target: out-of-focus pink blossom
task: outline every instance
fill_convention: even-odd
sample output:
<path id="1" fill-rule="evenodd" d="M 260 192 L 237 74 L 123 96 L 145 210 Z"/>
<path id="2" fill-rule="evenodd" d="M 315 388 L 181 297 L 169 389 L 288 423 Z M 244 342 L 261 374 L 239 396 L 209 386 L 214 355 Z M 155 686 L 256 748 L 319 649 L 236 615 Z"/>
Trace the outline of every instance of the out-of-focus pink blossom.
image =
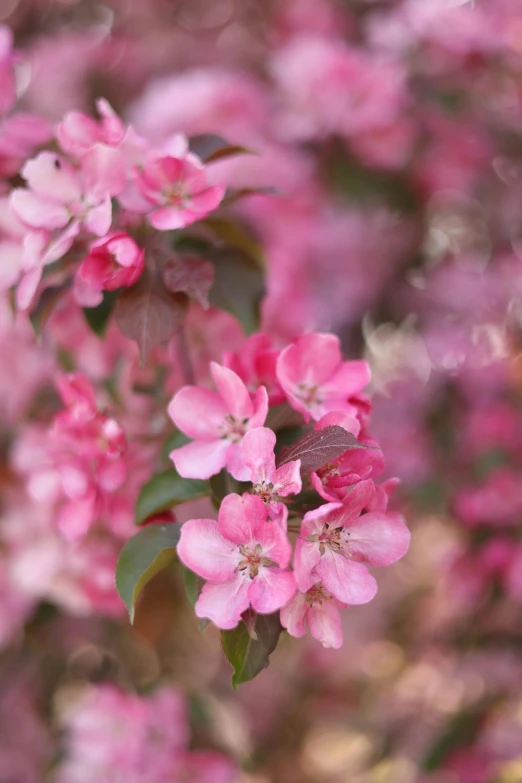
<path id="1" fill-rule="evenodd" d="M 185 565 L 207 581 L 195 606 L 197 616 L 211 619 L 219 628 L 228 629 L 236 627 L 243 613 L 250 607 L 262 614 L 270 614 L 285 605 L 295 592 L 296 588 L 293 574 L 285 569 L 289 563 L 292 549 L 286 534 L 280 526 L 267 521 L 267 509 L 260 497 L 247 494 L 242 496 L 231 494 L 222 501 L 217 522 L 206 519 L 190 520 L 183 525 L 178 550 L 179 557 Z"/>

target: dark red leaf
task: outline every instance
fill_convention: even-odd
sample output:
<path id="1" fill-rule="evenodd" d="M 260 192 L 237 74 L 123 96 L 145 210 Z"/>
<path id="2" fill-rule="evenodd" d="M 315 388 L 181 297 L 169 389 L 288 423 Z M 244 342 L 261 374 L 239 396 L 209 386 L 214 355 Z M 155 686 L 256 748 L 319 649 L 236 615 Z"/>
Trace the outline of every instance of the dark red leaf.
<path id="1" fill-rule="evenodd" d="M 255 154 L 246 148 L 239 145 L 232 144 L 222 137 L 212 134 L 201 134 L 190 138 L 189 143 L 190 149 L 205 163 L 210 163 L 228 157 L 243 154 Z"/>
<path id="2" fill-rule="evenodd" d="M 301 459 L 301 471 L 305 473 L 317 470 L 327 463 L 337 458 L 350 449 L 363 448 L 370 448 L 358 442 L 355 436 L 345 430 L 341 426 L 331 425 L 319 430 L 314 430 L 304 435 L 291 445 L 281 449 L 278 461 L 279 466 L 294 460 Z"/>
<path id="3" fill-rule="evenodd" d="M 183 322 L 188 308 L 188 300 L 184 293 L 174 294 L 167 290 L 161 277 L 147 269 L 134 286 L 123 291 L 118 299 L 115 310 L 115 318 L 123 334 L 137 342 L 139 347 L 142 360 L 144 360 L 152 349 L 158 345 L 165 342 L 179 329 Z"/>
<path id="4" fill-rule="evenodd" d="M 163 278 L 167 289 L 172 293 L 182 292 L 196 301 L 206 310 L 209 306 L 208 295 L 214 280 L 214 266 L 209 262 L 196 257 L 180 256 L 168 260 L 163 270 Z"/>

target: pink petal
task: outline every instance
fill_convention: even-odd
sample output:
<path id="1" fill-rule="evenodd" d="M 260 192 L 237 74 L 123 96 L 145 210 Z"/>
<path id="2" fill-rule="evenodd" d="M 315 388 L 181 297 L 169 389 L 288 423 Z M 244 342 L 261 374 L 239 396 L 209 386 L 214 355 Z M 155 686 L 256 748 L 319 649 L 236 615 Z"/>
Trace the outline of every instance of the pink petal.
<path id="1" fill-rule="evenodd" d="M 337 649 L 341 647 L 343 642 L 342 626 L 340 614 L 339 610 L 333 600 L 327 600 L 320 603 L 316 603 L 311 607 L 306 619 L 312 636 L 323 644 L 324 647 Z"/>
<path id="2" fill-rule="evenodd" d="M 255 393 L 253 402 L 254 412 L 247 426 L 251 429 L 262 426 L 265 422 L 268 412 L 269 400 L 267 391 L 264 386 L 260 386 Z"/>
<path id="3" fill-rule="evenodd" d="M 366 361 L 344 361 L 340 365 L 329 379 L 321 387 L 321 391 L 324 397 L 331 397 L 344 399 L 360 392 L 367 386 L 370 380 L 371 376 L 369 365 Z"/>
<path id="4" fill-rule="evenodd" d="M 301 337 L 294 344 L 289 346 L 281 352 L 277 364 L 277 376 L 285 391 L 290 390 L 300 382 L 304 382 L 321 386 L 329 380 L 341 362 L 341 352 L 338 336 L 331 334 L 322 334 L 308 334 Z"/>
<path id="5" fill-rule="evenodd" d="M 49 199 L 59 204 L 71 203 L 80 199 L 82 194 L 80 179 L 77 173 L 67 161 L 54 153 L 46 151 L 40 153 L 37 157 L 30 160 L 24 165 L 21 172 L 30 189 L 44 199 Z"/>
<path id="6" fill-rule="evenodd" d="M 237 544 L 248 544 L 254 540 L 256 531 L 260 523 L 266 524 L 267 511 L 261 499 L 256 496 L 245 493 L 244 495 L 230 494 L 225 497 L 221 504 L 218 517 L 219 530 L 224 537 Z"/>
<path id="7" fill-rule="evenodd" d="M 77 221 L 72 221 L 64 230 L 60 232 L 53 238 L 49 242 L 42 255 L 41 262 L 44 265 L 50 264 L 64 256 L 74 243 L 74 240 L 80 231 L 80 223 Z M 26 243 L 24 240 L 24 253 L 25 251 Z"/>
<path id="8" fill-rule="evenodd" d="M 192 478 L 207 479 L 218 473 L 225 467 L 227 459 L 227 453 L 230 447 L 230 442 L 225 439 L 210 441 L 195 441 L 172 451 L 169 455 L 180 475 L 186 478 Z"/>
<path id="9" fill-rule="evenodd" d="M 377 591 L 377 583 L 364 565 L 345 558 L 340 554 L 334 553 L 327 548 L 317 564 L 316 569 L 317 573 L 321 578 L 326 588 L 342 603 L 356 605 L 366 603 L 372 600 Z"/>
<path id="10" fill-rule="evenodd" d="M 321 497 L 328 502 L 338 502 L 341 498 L 335 493 L 334 489 L 329 487 L 328 482 L 324 483 L 323 482 L 316 472 L 310 472 L 310 479 L 312 486 Z"/>
<path id="11" fill-rule="evenodd" d="M 253 608 L 258 612 L 262 614 L 269 614 L 274 612 L 286 604 L 292 597 L 297 590 L 294 576 L 292 572 L 271 568 L 261 568 L 258 575 L 251 582 L 249 593 L 249 598 Z"/>
<path id="12" fill-rule="evenodd" d="M 274 449 L 276 441 L 275 433 L 270 429 L 263 427 L 258 427 L 248 431 L 244 437 L 241 444 L 241 452 L 244 463 L 250 468 L 251 472 L 249 480 L 255 483 L 271 480 L 272 476 L 276 471 Z"/>
<path id="13" fill-rule="evenodd" d="M 19 310 L 25 310 L 29 308 L 35 295 L 42 277 L 42 269 L 41 268 L 30 271 L 24 274 L 16 290 L 16 305 Z"/>
<path id="14" fill-rule="evenodd" d="M 266 520 L 267 511 L 263 503 L 264 511 L 264 518 L 259 517 L 258 522 L 253 532 L 253 539 L 263 547 L 263 556 L 267 557 L 274 561 L 280 566 L 284 568 L 289 564 L 292 553 L 292 547 L 285 531 L 280 526 Z M 252 496 L 259 500 L 256 496 Z"/>
<path id="15" fill-rule="evenodd" d="M 222 583 L 208 582 L 204 585 L 195 607 L 196 615 L 201 618 L 208 618 L 218 627 L 225 630 L 235 628 L 241 620 L 241 615 L 250 606 L 249 591 L 251 583 L 250 578 L 237 574 L 227 581 Z"/>
<path id="16" fill-rule="evenodd" d="M 297 592 L 285 606 L 281 608 L 280 619 L 283 626 L 287 630 L 289 634 L 295 638 L 299 638 L 306 634 L 305 619 L 310 607 L 306 599 L 306 595 L 301 592 Z"/>
<path id="17" fill-rule="evenodd" d="M 81 273 L 81 267 L 77 271 L 74 278 L 73 292 L 76 302 L 83 307 L 95 307 L 103 301 L 103 295 L 102 290 L 93 287 L 89 281 L 85 280 Z"/>
<path id="18" fill-rule="evenodd" d="M 387 566 L 403 557 L 408 549 L 410 538 L 410 532 L 404 523 L 402 515 L 395 513 L 388 513 L 370 512 L 350 521 L 345 527 L 350 533 L 349 545 L 350 551 L 357 560 L 368 563 L 374 566 Z"/>
<path id="19" fill-rule="evenodd" d="M 285 497 L 289 495 L 298 494 L 302 488 L 302 482 L 300 472 L 301 460 L 295 460 L 287 463 L 276 470 L 272 477 L 272 481 L 274 485 L 275 492 L 280 496 Z"/>
<path id="20" fill-rule="evenodd" d="M 89 210 L 83 221 L 85 228 L 92 233 L 98 236 L 103 236 L 107 234 L 110 229 L 112 221 L 112 202 L 108 195 L 103 202 L 89 209 Z"/>
<path id="21" fill-rule="evenodd" d="M 36 228 L 47 228 L 51 229 L 65 227 L 69 221 L 70 216 L 66 207 L 61 204 L 52 202 L 26 189 L 16 189 L 11 193 L 10 202 L 12 207 L 17 216 L 25 223 L 30 226 Z"/>
<path id="22" fill-rule="evenodd" d="M 270 502 L 267 506 L 269 518 L 282 529 L 285 533 L 287 532 L 288 510 L 284 503 L 280 502 Z"/>
<path id="23" fill-rule="evenodd" d="M 224 402 L 228 412 L 237 420 L 242 421 L 251 417 L 253 413 L 253 407 L 248 390 L 242 380 L 231 370 L 214 362 L 211 362 L 210 369 L 218 394 Z"/>
<path id="24" fill-rule="evenodd" d="M 243 461 L 240 445 L 241 446 L 240 442 L 234 442 L 228 441 L 230 445 L 227 454 L 226 467 L 229 473 L 238 481 L 249 481 L 250 477 L 250 470 Z"/>
<path id="25" fill-rule="evenodd" d="M 178 206 L 170 206 L 157 209 L 150 213 L 147 218 L 150 224 L 159 231 L 168 231 L 182 228 L 195 221 L 191 219 L 187 220 Z"/>
<path id="26" fill-rule="evenodd" d="M 300 536 L 304 539 L 310 536 L 321 532 L 328 519 L 334 515 L 336 515 L 342 511 L 343 507 L 342 503 L 338 502 L 331 502 L 333 503 L 324 504 L 313 510 L 308 512 L 304 515 L 301 527 Z"/>
<path id="27" fill-rule="evenodd" d="M 228 412 L 228 408 L 220 396 L 215 392 L 195 386 L 186 386 L 179 390 L 172 400 L 168 407 L 168 413 L 175 425 L 189 437 L 196 439 L 210 439 L 219 438 L 222 433 L 221 429 Z"/>
<path id="28" fill-rule="evenodd" d="M 223 185 L 215 185 L 202 190 L 197 193 L 193 193 L 188 200 L 188 206 L 190 210 L 203 216 L 216 209 L 223 199 L 226 189 Z"/>
<path id="29" fill-rule="evenodd" d="M 298 587 L 302 592 L 306 592 L 314 583 L 318 579 L 312 576 L 312 575 L 321 558 L 318 542 L 305 542 L 302 538 L 298 538 L 296 542 L 294 561 L 294 568 L 296 580 Z"/>
<path id="30" fill-rule="evenodd" d="M 119 150 L 104 144 L 96 144 L 82 157 L 82 167 L 88 194 L 95 199 L 104 199 L 106 195 L 115 196 L 119 194 L 126 185 L 127 177 L 127 164 L 123 153 Z"/>
<path id="31" fill-rule="evenodd" d="M 78 111 L 70 111 L 65 115 L 63 120 L 57 127 L 56 134 L 59 144 L 64 151 L 75 156 L 79 156 L 83 154 L 95 144 L 100 139 L 100 131 L 97 122 L 90 117 Z"/>
<path id="32" fill-rule="evenodd" d="M 359 515 L 370 503 L 374 495 L 375 489 L 375 485 L 372 480 L 368 479 L 359 482 L 351 488 L 343 500 L 342 509 L 340 513 L 344 525 L 349 520 Z"/>
<path id="33" fill-rule="evenodd" d="M 16 283 L 20 275 L 22 260 L 22 246 L 20 242 L 5 239 L 0 242 L 0 290 L 4 290 Z"/>
<path id="34" fill-rule="evenodd" d="M 185 566 L 203 578 L 218 582 L 223 582 L 231 578 L 234 574 L 241 556 L 235 544 L 223 537 L 215 520 L 201 519 L 188 520 L 182 527 L 180 540 L 177 547 L 178 556 Z"/>

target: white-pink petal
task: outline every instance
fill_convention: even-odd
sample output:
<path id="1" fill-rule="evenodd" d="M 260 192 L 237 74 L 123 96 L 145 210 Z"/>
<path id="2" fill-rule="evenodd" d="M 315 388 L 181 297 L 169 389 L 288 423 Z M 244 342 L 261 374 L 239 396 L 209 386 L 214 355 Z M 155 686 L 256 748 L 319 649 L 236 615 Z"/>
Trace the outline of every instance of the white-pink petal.
<path id="1" fill-rule="evenodd" d="M 223 537 L 215 520 L 202 519 L 188 520 L 182 527 L 180 539 L 177 548 L 178 556 L 185 566 L 203 578 L 218 582 L 223 582 L 231 578 L 234 574 L 241 557 L 236 545 Z"/>
<path id="2" fill-rule="evenodd" d="M 192 386 L 186 386 L 179 390 L 168 406 L 168 413 L 175 425 L 189 437 L 196 439 L 204 439 L 209 440 L 221 437 L 224 420 L 228 413 L 227 405 L 217 393 L 203 388 Z"/>
<path id="3" fill-rule="evenodd" d="M 238 573 L 228 581 L 220 583 L 214 582 L 206 582 L 195 606 L 196 615 L 200 618 L 206 618 L 210 620 L 221 629 L 228 630 L 236 627 L 240 621 L 242 613 L 249 607 L 250 603 L 249 595 L 250 579 Z"/>
<path id="4" fill-rule="evenodd" d="M 408 550 L 410 539 L 410 532 L 404 523 L 403 517 L 397 513 L 370 512 L 354 519 L 347 524 L 345 528 L 350 533 L 349 544 L 350 551 L 356 559 L 374 566 L 386 566 L 395 562 L 404 556 Z"/>
<path id="5" fill-rule="evenodd" d="M 292 597 L 297 590 L 295 579 L 292 572 L 271 568 L 261 568 L 258 575 L 252 580 L 249 592 L 249 598 L 253 608 L 261 614 L 269 614 L 275 612 L 287 603 Z"/>
<path id="6" fill-rule="evenodd" d="M 325 552 L 320 558 L 315 569 L 326 587 L 342 603 L 355 605 L 367 603 L 372 600 L 378 590 L 376 581 L 363 564 L 355 562 L 345 557 L 340 553 L 332 552 L 330 548 L 325 548 Z"/>
<path id="7" fill-rule="evenodd" d="M 227 453 L 231 445 L 229 441 L 225 439 L 210 441 L 195 441 L 172 451 L 169 455 L 180 475 L 186 478 L 192 478 L 207 479 L 218 473 L 225 467 L 227 460 Z"/>

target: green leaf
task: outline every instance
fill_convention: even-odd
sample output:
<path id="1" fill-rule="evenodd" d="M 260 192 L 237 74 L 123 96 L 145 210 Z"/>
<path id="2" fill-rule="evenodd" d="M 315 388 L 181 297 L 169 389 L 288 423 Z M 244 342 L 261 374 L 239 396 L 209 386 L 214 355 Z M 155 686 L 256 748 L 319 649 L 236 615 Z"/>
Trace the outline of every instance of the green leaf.
<path id="1" fill-rule="evenodd" d="M 260 320 L 260 305 L 265 293 L 264 273 L 260 266 L 248 255 L 239 251 L 229 250 L 223 250 L 215 252 L 211 259 L 215 265 L 215 276 L 214 283 L 210 291 L 209 301 L 212 306 L 228 311 L 238 319 L 247 334 L 252 334 L 258 329 Z"/>
<path id="2" fill-rule="evenodd" d="M 182 578 L 187 598 L 190 604 L 194 607 L 199 597 L 204 581 L 202 578 L 192 571 L 184 566 L 182 566 Z"/>
<path id="3" fill-rule="evenodd" d="M 174 430 L 166 439 L 162 447 L 162 461 L 169 463 L 170 452 L 188 443 L 192 440 L 179 430 Z"/>
<path id="4" fill-rule="evenodd" d="M 189 141 L 190 150 L 196 154 L 204 163 L 210 163 L 228 157 L 243 154 L 254 154 L 253 152 L 242 146 L 230 144 L 226 139 L 218 135 L 212 134 L 201 134 L 191 137 Z"/>
<path id="5" fill-rule="evenodd" d="M 137 500 L 135 518 L 135 524 L 140 525 L 153 515 L 160 513 L 182 503 L 208 496 L 212 493 L 208 482 L 202 480 L 182 478 L 174 469 L 169 469 L 154 476 L 142 486 Z"/>
<path id="6" fill-rule="evenodd" d="M 249 609 L 245 620 L 235 629 L 221 632 L 221 639 L 223 651 L 234 670 L 232 677 L 232 685 L 235 690 L 241 684 L 253 679 L 265 668 L 269 666 L 269 656 L 276 648 L 282 628 L 280 622 L 278 613 L 270 615 L 257 615 Z"/>
<path id="7" fill-rule="evenodd" d="M 104 336 L 120 290 L 114 291 L 105 291 L 103 295 L 103 300 L 98 306 L 91 308 L 83 308 L 83 312 L 87 322 L 91 328 L 97 335 Z"/>
<path id="8" fill-rule="evenodd" d="M 132 624 L 134 620 L 135 608 L 138 598 L 146 584 L 158 573 L 171 563 L 175 557 L 175 549 L 180 537 L 181 524 L 152 524 L 144 528 L 126 542 L 120 554 L 116 568 L 116 586 L 119 594 L 127 607 Z"/>

